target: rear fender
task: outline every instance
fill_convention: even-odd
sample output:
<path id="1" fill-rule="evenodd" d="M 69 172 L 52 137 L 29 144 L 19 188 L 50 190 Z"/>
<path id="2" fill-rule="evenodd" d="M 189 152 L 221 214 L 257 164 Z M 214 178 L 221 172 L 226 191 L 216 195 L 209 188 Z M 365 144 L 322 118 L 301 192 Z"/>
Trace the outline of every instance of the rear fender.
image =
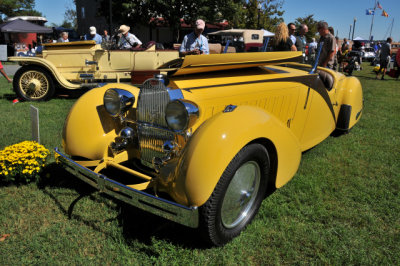
<path id="1" fill-rule="evenodd" d="M 340 111 L 339 112 L 336 128 L 342 130 L 347 130 L 351 128 L 358 122 L 361 117 L 363 109 L 363 96 L 362 87 L 360 81 L 355 77 L 349 77 L 344 80 L 343 86 L 344 90 L 343 92 Z"/>
<path id="2" fill-rule="evenodd" d="M 176 178 L 171 187 L 172 195 L 177 201 L 190 206 L 200 206 L 204 204 L 210 196 L 224 171 L 235 155 L 245 146 L 254 140 L 263 139 L 267 139 L 271 141 L 275 147 L 277 152 L 277 172 L 275 186 L 279 188 L 288 182 L 296 172 L 298 168 L 301 156 L 300 146 L 298 140 L 288 128 L 272 115 L 257 107 L 245 106 L 240 106 L 231 112 L 217 114 L 204 123 L 194 134 L 188 142 L 177 168 Z"/>

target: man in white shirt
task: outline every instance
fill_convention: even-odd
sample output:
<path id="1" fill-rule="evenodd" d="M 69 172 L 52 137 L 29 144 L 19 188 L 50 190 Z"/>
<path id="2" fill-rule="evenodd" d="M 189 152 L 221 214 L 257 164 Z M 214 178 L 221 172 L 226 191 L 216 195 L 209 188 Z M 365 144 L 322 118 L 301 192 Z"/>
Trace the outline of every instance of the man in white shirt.
<path id="1" fill-rule="evenodd" d="M 121 34 L 121 36 L 118 42 L 118 45 L 119 49 L 129 49 L 139 47 L 143 44 L 142 43 L 134 34 L 130 33 L 129 34 L 130 27 L 125 25 L 121 25 L 119 29 L 119 31 Z"/>
<path id="2" fill-rule="evenodd" d="M 293 45 L 296 45 L 296 36 L 294 34 L 296 30 L 296 27 L 294 23 L 289 23 L 288 26 L 289 35 L 292 41 Z"/>

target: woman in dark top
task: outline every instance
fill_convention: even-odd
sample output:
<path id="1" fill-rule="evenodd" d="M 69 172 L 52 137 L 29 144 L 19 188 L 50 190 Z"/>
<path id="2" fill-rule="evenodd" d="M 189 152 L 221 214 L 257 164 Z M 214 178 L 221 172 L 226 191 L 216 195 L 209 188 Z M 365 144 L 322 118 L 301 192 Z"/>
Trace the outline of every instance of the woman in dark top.
<path id="1" fill-rule="evenodd" d="M 297 51 L 296 47 L 295 46 L 289 36 L 288 31 L 287 25 L 283 22 L 277 26 L 275 33 L 273 45 L 273 51 Z"/>

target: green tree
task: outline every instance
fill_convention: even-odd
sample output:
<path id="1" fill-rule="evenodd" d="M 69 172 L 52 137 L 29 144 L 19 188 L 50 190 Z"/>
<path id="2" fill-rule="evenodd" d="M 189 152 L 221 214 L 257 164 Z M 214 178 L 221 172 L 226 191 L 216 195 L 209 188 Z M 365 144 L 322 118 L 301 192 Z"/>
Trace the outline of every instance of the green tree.
<path id="1" fill-rule="evenodd" d="M 35 0 L 1 0 L 0 3 L 0 20 L 2 21 L 5 17 L 22 16 L 42 16 L 42 14 L 34 9 L 35 5 Z"/>
<path id="2" fill-rule="evenodd" d="M 76 4 L 76 0 L 73 0 L 73 1 L 67 4 L 66 3 L 65 9 L 64 18 L 63 22 L 61 26 L 67 28 L 72 28 L 76 30 L 77 28 L 77 19 Z"/>
<path id="3" fill-rule="evenodd" d="M 201 18 L 210 23 L 220 22 L 226 19 L 231 27 L 240 28 L 258 28 L 258 26 L 271 30 L 280 21 L 284 11 L 282 10 L 283 0 L 266 0 L 262 1 L 256 0 L 178 0 L 122 0 L 120 1 L 112 1 L 112 21 L 116 24 L 126 24 L 133 25 L 139 23 L 145 25 L 154 26 L 155 23 L 164 23 L 165 26 L 172 28 L 175 41 L 179 39 L 179 31 L 182 19 L 187 24 L 193 23 L 197 18 Z M 110 19 L 109 8 L 110 0 L 102 0 L 100 3 L 99 14 L 106 17 L 108 22 Z M 156 18 L 163 18 L 158 20 Z"/>
<path id="4" fill-rule="evenodd" d="M 257 0 L 249 0 L 246 5 L 246 11 L 247 15 L 245 17 L 245 27 L 251 29 L 259 29 L 263 28 L 272 31 L 275 29 L 276 25 L 283 21 L 282 15 L 285 13 L 282 9 L 284 2 L 283 0 L 267 0 L 263 1 Z"/>
<path id="5" fill-rule="evenodd" d="M 313 15 L 308 15 L 302 18 L 303 17 L 300 17 L 296 18 L 294 24 L 295 22 L 296 27 L 298 27 L 302 24 L 303 24 L 307 25 L 309 30 L 307 34 L 306 33 L 307 42 L 310 42 L 312 38 L 317 38 L 317 32 L 318 34 L 317 27 L 317 23 L 319 22 L 314 19 L 314 15 L 312 14 Z"/>

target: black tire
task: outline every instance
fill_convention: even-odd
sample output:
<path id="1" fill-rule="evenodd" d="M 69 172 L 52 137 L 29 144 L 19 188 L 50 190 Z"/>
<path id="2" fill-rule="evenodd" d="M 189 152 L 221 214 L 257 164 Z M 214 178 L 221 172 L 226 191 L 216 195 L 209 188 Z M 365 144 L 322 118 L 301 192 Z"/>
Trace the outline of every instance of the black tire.
<path id="1" fill-rule="evenodd" d="M 13 81 L 13 88 L 18 97 L 22 100 L 27 101 L 42 101 L 49 100 L 53 96 L 55 89 L 53 80 L 51 75 L 44 69 L 38 66 L 32 65 L 27 65 L 29 66 L 24 66 L 19 69 L 14 76 Z"/>
<path id="2" fill-rule="evenodd" d="M 213 245 L 219 246 L 223 245 L 239 235 L 244 228 L 250 223 L 256 214 L 265 196 L 270 168 L 270 161 L 266 148 L 260 144 L 251 144 L 241 149 L 229 164 L 222 175 L 212 194 L 206 203 L 200 207 L 200 232 L 202 237 L 209 243 Z M 249 172 L 255 174 L 253 179 L 249 174 Z M 242 171 L 248 170 L 246 174 Z M 235 206 L 239 208 L 232 208 Z"/>

